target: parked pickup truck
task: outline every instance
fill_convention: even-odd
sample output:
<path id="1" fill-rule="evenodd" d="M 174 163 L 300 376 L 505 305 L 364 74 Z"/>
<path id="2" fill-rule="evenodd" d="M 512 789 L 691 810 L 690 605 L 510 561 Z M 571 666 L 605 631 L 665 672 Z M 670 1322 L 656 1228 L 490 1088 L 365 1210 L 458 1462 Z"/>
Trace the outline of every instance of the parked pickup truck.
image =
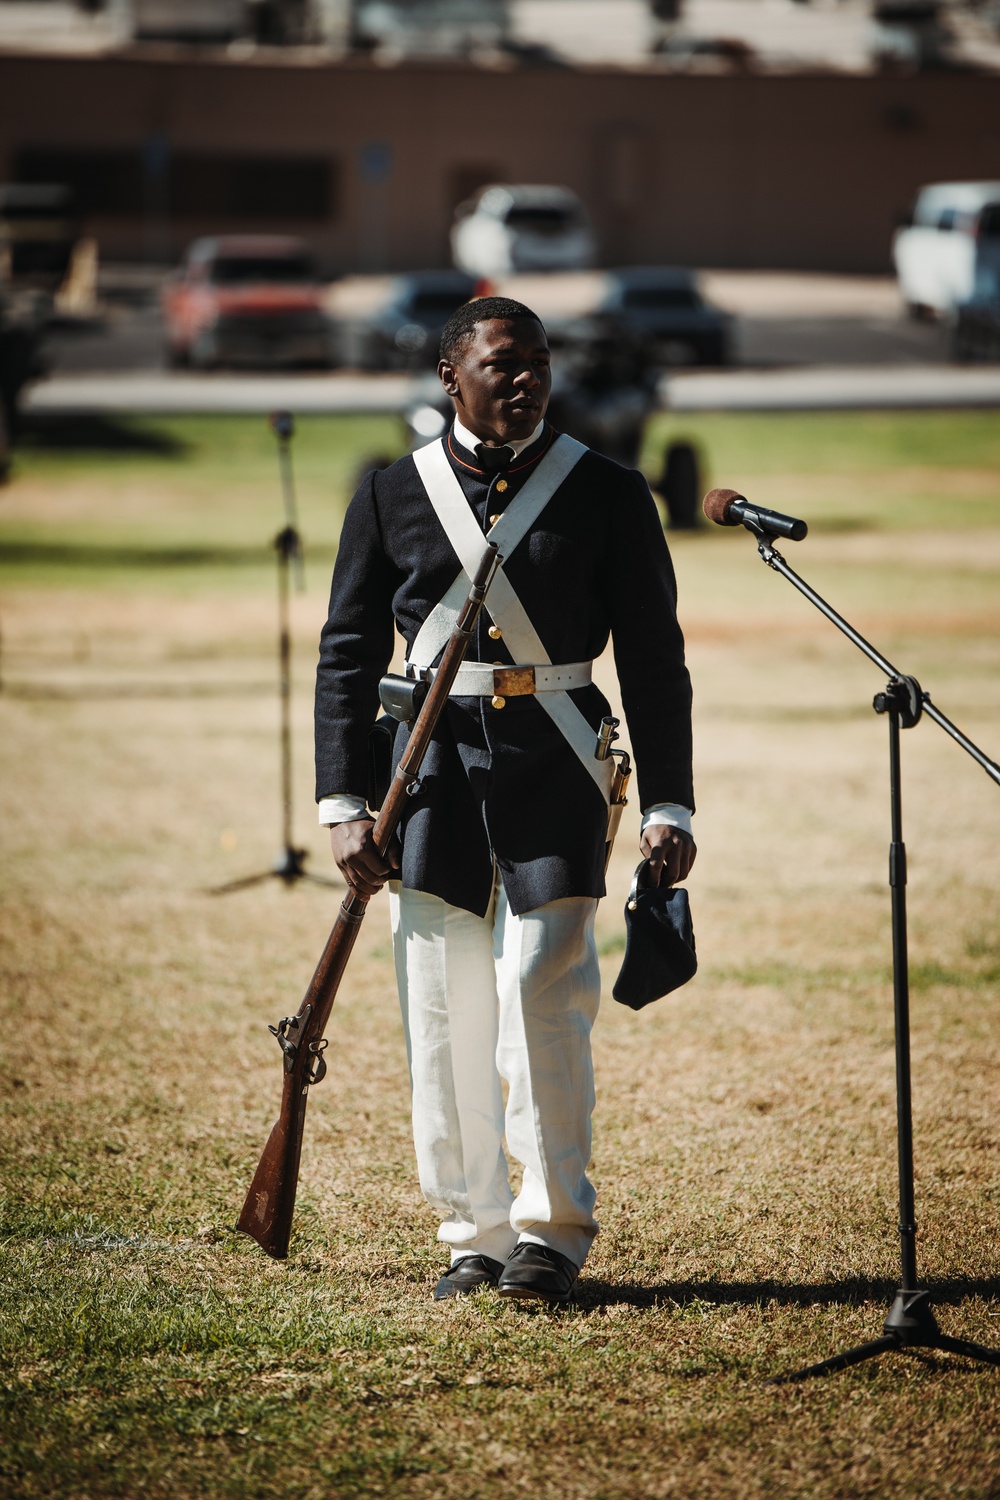
<path id="1" fill-rule="evenodd" d="M 190 247 L 179 270 L 168 279 L 161 298 L 169 363 L 205 369 L 229 364 L 329 366 L 333 359 L 331 325 L 324 306 L 325 290 L 306 243 L 292 238 L 273 236 L 232 236 L 200 239 Z"/>
<path id="2" fill-rule="evenodd" d="M 950 315 L 955 307 L 973 297 L 978 284 L 985 276 L 988 280 L 1000 263 L 1000 182 L 942 182 L 921 188 L 909 222 L 897 230 L 893 242 L 893 258 L 903 299 L 914 316 Z"/>

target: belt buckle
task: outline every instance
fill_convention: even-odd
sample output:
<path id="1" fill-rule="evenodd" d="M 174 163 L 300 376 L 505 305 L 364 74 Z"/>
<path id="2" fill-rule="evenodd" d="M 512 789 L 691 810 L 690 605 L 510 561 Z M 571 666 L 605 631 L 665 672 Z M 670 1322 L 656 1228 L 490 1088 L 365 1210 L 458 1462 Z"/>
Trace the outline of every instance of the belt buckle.
<path id="1" fill-rule="evenodd" d="M 493 695 L 505 697 L 533 695 L 536 691 L 534 666 L 513 666 L 507 667 L 493 668 Z"/>

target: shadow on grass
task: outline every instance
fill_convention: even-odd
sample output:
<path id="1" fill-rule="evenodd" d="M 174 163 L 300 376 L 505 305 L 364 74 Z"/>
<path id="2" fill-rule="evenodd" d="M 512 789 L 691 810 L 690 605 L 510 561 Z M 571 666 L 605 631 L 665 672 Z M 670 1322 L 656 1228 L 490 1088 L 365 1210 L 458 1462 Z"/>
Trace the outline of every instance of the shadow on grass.
<path id="1" fill-rule="evenodd" d="M 4 680 L 0 686 L 0 695 L 9 699 L 36 701 L 104 701 L 138 699 L 235 698 L 274 694 L 276 688 L 274 680 L 239 682 L 227 681 L 172 683 L 138 681 L 111 683 L 77 684 L 68 685 L 10 681 Z"/>
<path id="2" fill-rule="evenodd" d="M 274 545 L 261 544 L 251 547 L 219 546 L 148 546 L 61 542 L 8 540 L 3 542 L 0 560 L 7 567 L 26 567 L 102 571 L 119 569 L 136 571 L 198 568 L 205 567 L 258 567 L 269 562 L 274 556 Z M 332 561 L 336 555 L 335 547 L 315 547 L 310 548 L 310 559 L 320 561 Z"/>
<path id="3" fill-rule="evenodd" d="M 715 1305 L 762 1306 L 769 1304 L 805 1307 L 836 1305 L 862 1306 L 874 1302 L 887 1305 L 894 1297 L 899 1285 L 898 1279 L 845 1278 L 838 1281 L 793 1285 L 770 1281 L 752 1282 L 678 1282 L 645 1286 L 635 1283 L 613 1283 L 585 1280 L 580 1282 L 574 1303 L 580 1308 L 591 1309 L 623 1305 L 644 1308 L 651 1308 L 669 1304 L 680 1306 L 702 1303 Z M 1000 1278 L 957 1278 L 938 1282 L 925 1280 L 922 1285 L 931 1292 L 935 1305 L 957 1305 L 971 1298 L 1000 1298 Z"/>
<path id="4" fill-rule="evenodd" d="M 269 559 L 273 552 L 273 548 L 204 546 L 156 547 L 35 541 L 4 541 L 2 557 L 6 566 L 77 568 L 89 570 L 127 569 L 137 570 L 194 568 L 208 566 L 258 566 Z"/>
<path id="5" fill-rule="evenodd" d="M 21 416 L 18 429 L 18 446 L 35 450 L 77 452 L 128 452 L 153 454 L 161 457 L 184 458 L 190 453 L 190 445 L 164 429 L 132 421 L 127 422 L 101 415 L 49 413 L 26 413 Z"/>

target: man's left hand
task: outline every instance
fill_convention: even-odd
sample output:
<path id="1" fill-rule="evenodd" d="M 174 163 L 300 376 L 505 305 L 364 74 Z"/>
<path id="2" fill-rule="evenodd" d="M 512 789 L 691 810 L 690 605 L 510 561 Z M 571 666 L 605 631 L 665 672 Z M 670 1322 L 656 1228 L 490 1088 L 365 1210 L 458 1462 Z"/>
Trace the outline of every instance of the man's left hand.
<path id="1" fill-rule="evenodd" d="M 661 885 L 670 886 L 686 879 L 695 861 L 697 851 L 695 843 L 691 835 L 676 827 L 664 824 L 653 824 L 647 827 L 640 840 L 640 850 L 649 861 L 648 886 L 653 887 Z"/>

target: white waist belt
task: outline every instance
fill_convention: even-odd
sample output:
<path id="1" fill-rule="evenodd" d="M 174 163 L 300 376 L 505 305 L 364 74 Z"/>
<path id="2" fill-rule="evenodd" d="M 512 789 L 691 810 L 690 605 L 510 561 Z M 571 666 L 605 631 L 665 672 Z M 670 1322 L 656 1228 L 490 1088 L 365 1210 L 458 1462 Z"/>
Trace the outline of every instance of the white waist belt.
<path id="1" fill-rule="evenodd" d="M 451 690 L 451 696 L 513 697 L 553 691 L 569 691 L 589 685 L 592 680 L 592 661 L 567 664 L 498 666 L 484 663 L 465 662 L 460 667 Z M 428 669 L 423 675 L 430 679 L 435 675 L 436 669 Z M 416 675 L 409 667 L 406 675 Z"/>

